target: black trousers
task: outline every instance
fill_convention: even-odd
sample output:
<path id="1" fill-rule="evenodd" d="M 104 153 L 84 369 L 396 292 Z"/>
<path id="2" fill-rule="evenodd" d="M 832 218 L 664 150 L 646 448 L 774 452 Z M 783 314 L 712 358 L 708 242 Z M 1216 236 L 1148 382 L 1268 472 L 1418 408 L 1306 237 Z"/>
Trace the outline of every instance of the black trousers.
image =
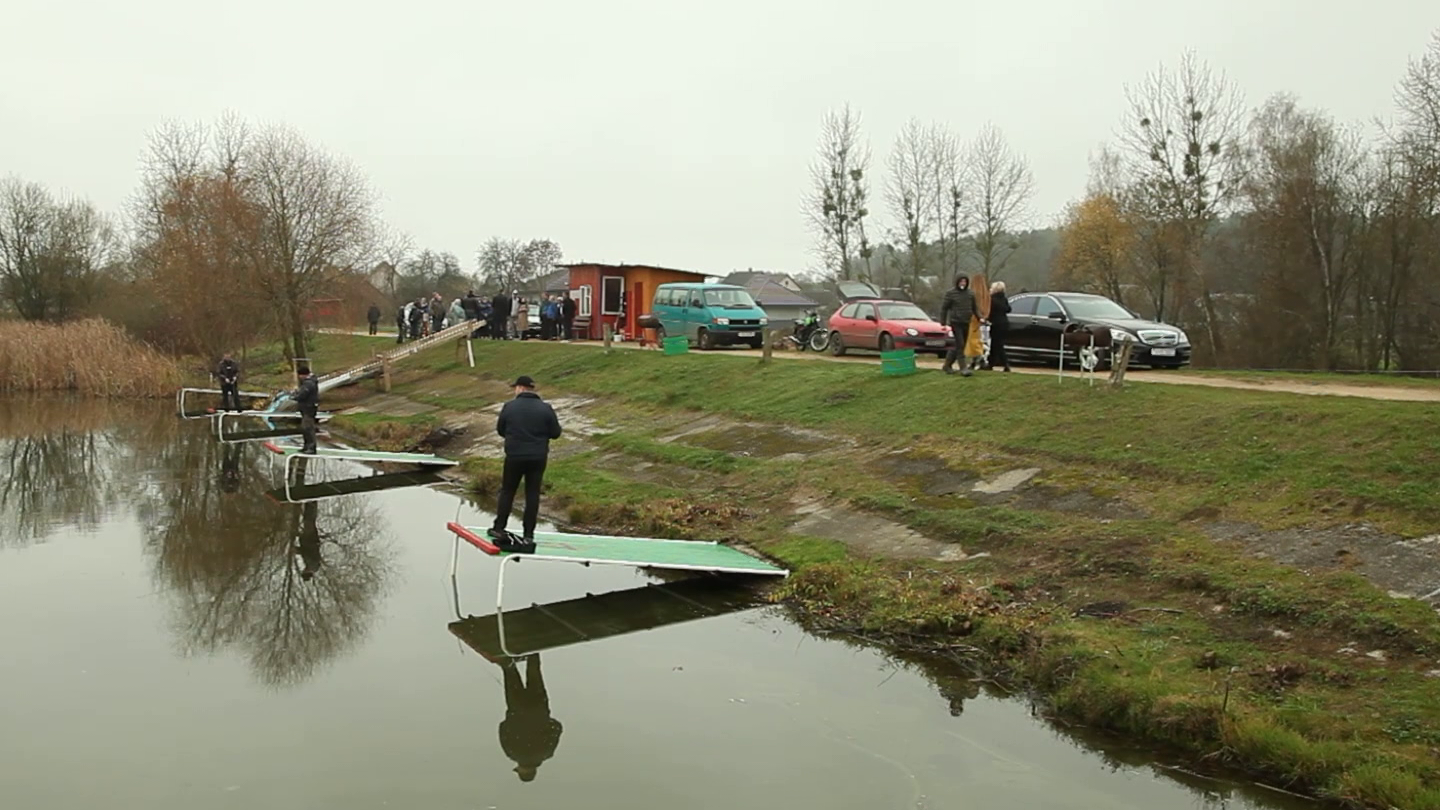
<path id="1" fill-rule="evenodd" d="M 563 339 L 567 341 L 571 341 L 574 339 L 573 334 L 573 318 L 565 318 L 562 320 L 563 328 Z"/>
<path id="2" fill-rule="evenodd" d="M 301 427 L 303 439 L 303 445 L 302 452 L 309 453 L 316 453 L 317 425 L 316 415 L 312 413 L 302 413 L 301 423 Z"/>
<path id="3" fill-rule="evenodd" d="M 221 381 L 222 403 L 221 410 L 229 410 L 238 411 L 242 410 L 238 390 L 238 382 L 229 382 Z"/>
<path id="4" fill-rule="evenodd" d="M 369 321 L 368 324 L 369 330 L 368 334 L 372 336 L 377 335 L 378 331 L 378 321 Z"/>
<path id="5" fill-rule="evenodd" d="M 525 489 L 525 505 L 523 515 L 523 537 L 533 537 L 538 516 L 544 471 L 547 463 L 546 459 L 517 459 L 507 458 L 504 463 L 501 489 L 498 500 L 494 529 L 504 531 L 507 527 L 516 494 L 523 478 Z"/>
<path id="6" fill-rule="evenodd" d="M 989 360 L 991 368 L 998 367 L 1009 368 L 1008 356 L 1006 352 L 1007 332 L 996 332 L 992 327 L 990 338 L 990 347 Z"/>
<path id="7" fill-rule="evenodd" d="M 403 320 L 397 319 L 397 343 L 403 343 L 405 338 L 406 329 L 406 325 Z"/>

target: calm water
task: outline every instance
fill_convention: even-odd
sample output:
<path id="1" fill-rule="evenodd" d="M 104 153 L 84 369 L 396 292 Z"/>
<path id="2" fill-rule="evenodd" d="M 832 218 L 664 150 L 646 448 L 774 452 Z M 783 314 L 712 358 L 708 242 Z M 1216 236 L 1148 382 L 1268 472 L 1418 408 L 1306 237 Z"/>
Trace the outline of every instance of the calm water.
<path id="1" fill-rule="evenodd" d="M 0 400 L 0 725 L 0 806 L 10 810 L 73 808 L 346 808 L 856 808 L 1309 808 L 1204 779 L 1182 784 L 1139 751 L 1094 747 L 1031 717 L 1020 701 L 985 696 L 963 678 L 930 675 L 865 648 L 810 636 L 772 608 L 754 607 L 673 625 L 670 594 L 624 595 L 589 606 L 514 615 L 507 644 L 540 643 L 543 622 L 593 635 L 647 625 L 660 627 L 551 649 L 538 656 L 550 717 L 520 694 L 511 747 L 552 752 L 527 783 L 501 747 L 500 723 L 506 718 L 505 670 L 469 645 L 493 625 L 494 562 L 466 546 L 452 590 L 449 518 L 480 524 L 486 516 L 442 488 L 415 486 L 290 505 L 266 496 L 280 481 L 260 445 L 219 445 L 203 421 L 181 422 L 162 407 Z M 653 580 L 631 571 L 535 563 L 510 570 L 506 602 L 510 609 L 641 587 Z M 333 463 L 308 471 L 311 481 L 369 474 L 359 466 Z"/>

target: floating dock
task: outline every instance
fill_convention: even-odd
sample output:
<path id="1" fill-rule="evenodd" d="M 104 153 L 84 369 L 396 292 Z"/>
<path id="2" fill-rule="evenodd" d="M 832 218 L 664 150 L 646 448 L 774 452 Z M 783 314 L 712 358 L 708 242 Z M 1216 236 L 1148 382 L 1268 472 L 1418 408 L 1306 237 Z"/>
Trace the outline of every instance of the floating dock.
<path id="1" fill-rule="evenodd" d="M 734 548 L 713 542 L 588 535 L 553 532 L 535 532 L 536 549 L 534 553 L 505 552 L 486 537 L 486 530 L 449 522 L 446 528 L 455 535 L 455 548 L 452 557 L 452 577 L 457 566 L 459 542 L 463 540 L 487 554 L 500 557 L 496 591 L 497 611 L 503 610 L 503 591 L 506 563 L 527 560 L 576 563 L 584 565 L 601 564 L 629 566 L 638 568 L 768 576 L 788 576 L 788 571 Z"/>

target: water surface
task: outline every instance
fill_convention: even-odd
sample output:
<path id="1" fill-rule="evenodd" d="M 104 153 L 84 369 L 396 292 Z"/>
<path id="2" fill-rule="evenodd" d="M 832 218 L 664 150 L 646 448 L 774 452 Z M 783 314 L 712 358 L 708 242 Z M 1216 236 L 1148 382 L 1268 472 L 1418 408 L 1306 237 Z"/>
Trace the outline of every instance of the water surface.
<path id="1" fill-rule="evenodd" d="M 449 518 L 483 524 L 487 516 L 441 486 L 413 486 L 288 505 L 267 494 L 280 480 L 259 444 L 220 445 L 204 421 L 181 422 L 160 406 L 8 399 L 0 407 L 0 631 L 0 805 L 10 810 L 105 807 L 192 810 L 196 808 L 625 808 L 1074 808 L 1293 808 L 1313 806 L 1215 780 L 1179 778 L 1144 751 L 1074 735 L 1032 717 L 1023 702 L 988 695 L 965 677 L 902 664 L 871 648 L 810 636 L 774 607 L 753 607 L 552 649 L 516 666 L 519 676 L 538 664 L 560 740 L 527 782 L 501 748 L 499 726 L 506 716 L 505 669 L 462 640 L 457 619 L 494 613 L 494 561 L 465 546 L 452 589 Z M 635 571 L 533 563 L 509 571 L 506 606 L 513 609 L 645 586 L 655 580 Z M 674 612 L 641 596 L 620 606 L 593 605 L 593 626 L 653 624 Z M 306 472 L 311 481 L 370 475 L 364 467 L 335 461 Z"/>

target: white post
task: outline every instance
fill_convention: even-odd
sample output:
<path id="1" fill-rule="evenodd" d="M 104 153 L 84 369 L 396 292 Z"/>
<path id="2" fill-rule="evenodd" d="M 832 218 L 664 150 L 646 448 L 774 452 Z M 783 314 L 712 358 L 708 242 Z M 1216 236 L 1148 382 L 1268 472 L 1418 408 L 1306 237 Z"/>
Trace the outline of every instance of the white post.
<path id="1" fill-rule="evenodd" d="M 475 367 L 475 363 L 473 353 L 472 341 L 468 337 L 464 339 L 466 348 L 467 358 L 469 367 L 473 369 Z"/>

